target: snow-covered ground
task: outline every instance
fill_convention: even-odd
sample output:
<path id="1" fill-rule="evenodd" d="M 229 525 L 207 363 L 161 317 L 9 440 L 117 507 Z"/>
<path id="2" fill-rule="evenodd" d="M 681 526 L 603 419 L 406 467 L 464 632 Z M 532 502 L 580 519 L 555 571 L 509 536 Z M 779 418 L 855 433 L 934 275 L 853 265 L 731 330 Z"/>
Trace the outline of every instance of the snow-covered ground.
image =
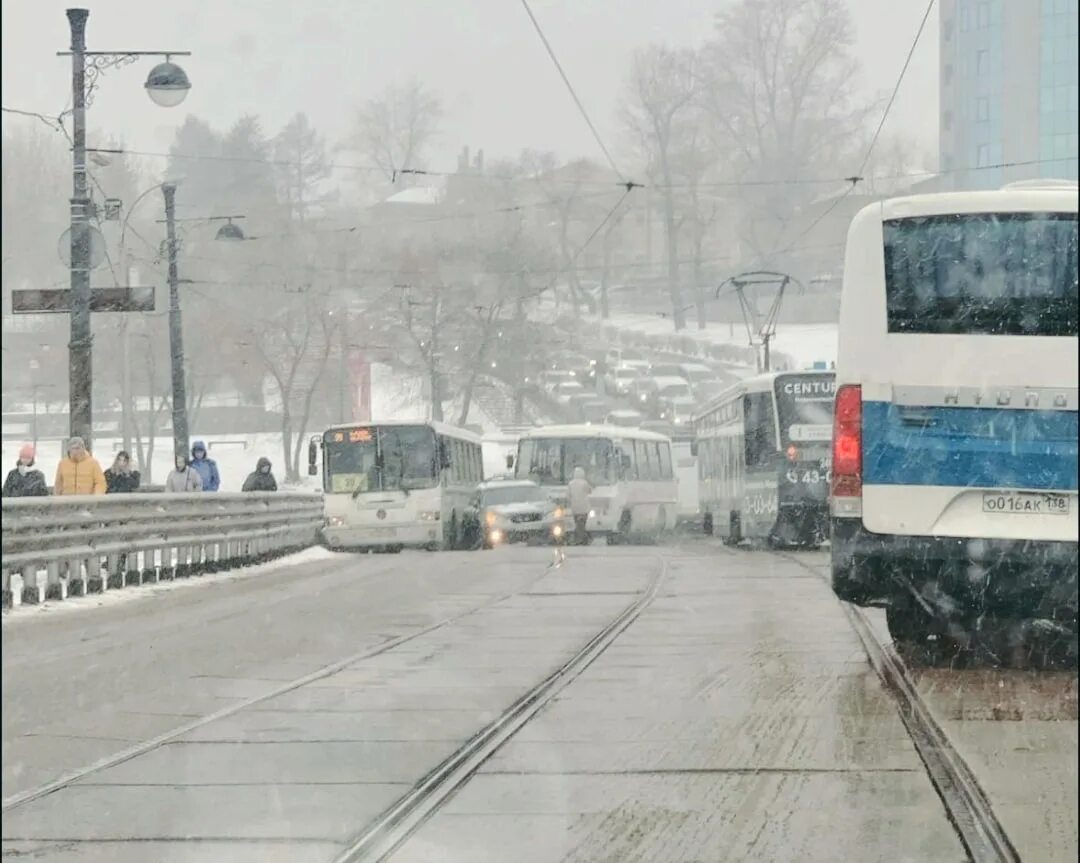
<path id="1" fill-rule="evenodd" d="M 777 327 L 776 335 L 772 343 L 772 349 L 791 357 L 798 368 L 822 361 L 830 363 L 835 361 L 837 353 L 837 324 L 782 324 Z M 689 328 L 676 335 L 712 344 L 732 344 L 740 346 L 747 346 L 746 326 L 742 322 L 733 325 L 728 323 L 709 323 L 704 330 Z M 670 320 L 656 316 L 627 314 L 613 316 L 602 324 L 628 331 L 634 331 L 649 335 L 675 335 Z"/>

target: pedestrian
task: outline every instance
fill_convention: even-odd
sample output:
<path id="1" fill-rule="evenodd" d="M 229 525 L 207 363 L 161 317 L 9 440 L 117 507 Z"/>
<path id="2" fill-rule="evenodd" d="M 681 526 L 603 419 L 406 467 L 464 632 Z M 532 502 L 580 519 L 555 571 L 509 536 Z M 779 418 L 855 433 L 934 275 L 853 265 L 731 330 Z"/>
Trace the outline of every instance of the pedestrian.
<path id="1" fill-rule="evenodd" d="M 25 444 L 20 448 L 15 468 L 10 471 L 5 480 L 2 491 L 2 497 L 48 496 L 48 491 L 44 475 L 40 470 L 35 468 L 35 450 L 33 444 Z"/>
<path id="2" fill-rule="evenodd" d="M 54 484 L 54 494 L 59 496 L 80 495 L 105 495 L 107 488 L 106 479 L 99 463 L 88 450 L 83 438 L 77 436 L 70 438 L 67 447 L 67 456 L 59 463 Z"/>
<path id="3" fill-rule="evenodd" d="M 140 485 L 140 472 L 132 469 L 130 456 L 128 452 L 121 450 L 117 454 L 112 466 L 105 471 L 105 476 L 108 494 L 123 493 L 131 493 L 137 491 Z"/>
<path id="4" fill-rule="evenodd" d="M 574 544 L 583 545 L 588 544 L 587 523 L 590 506 L 589 497 L 592 492 L 592 487 L 586 478 L 585 469 L 579 466 L 574 469 L 573 477 L 568 486 L 568 493 L 570 510 L 574 521 Z"/>
<path id="5" fill-rule="evenodd" d="M 203 488 L 201 476 L 194 466 L 189 464 L 187 458 L 182 454 L 177 454 L 175 458 L 175 466 L 166 479 L 165 488 L 165 493 L 190 493 L 201 492 Z"/>
<path id="6" fill-rule="evenodd" d="M 190 464 L 191 468 L 197 471 L 201 480 L 201 490 L 205 492 L 218 492 L 220 485 L 220 477 L 216 461 L 208 457 L 206 445 L 202 440 L 196 440 L 191 449 L 192 460 Z"/>
<path id="7" fill-rule="evenodd" d="M 245 480 L 242 487 L 242 492 L 276 492 L 278 489 L 276 481 L 271 471 L 272 465 L 269 459 L 265 457 L 260 457 L 257 462 L 256 468 Z"/>

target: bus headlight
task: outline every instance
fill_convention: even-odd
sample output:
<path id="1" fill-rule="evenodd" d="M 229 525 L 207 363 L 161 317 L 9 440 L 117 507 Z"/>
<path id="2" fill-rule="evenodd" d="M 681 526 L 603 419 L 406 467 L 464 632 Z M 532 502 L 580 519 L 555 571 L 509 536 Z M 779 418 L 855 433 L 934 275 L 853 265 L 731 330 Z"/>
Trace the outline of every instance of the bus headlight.
<path id="1" fill-rule="evenodd" d="M 338 516 L 329 516 L 326 521 L 327 527 L 339 527 L 344 526 L 345 522 L 344 517 Z"/>
<path id="2" fill-rule="evenodd" d="M 441 511 L 420 511 L 419 516 L 422 521 L 439 521 L 441 517 Z"/>

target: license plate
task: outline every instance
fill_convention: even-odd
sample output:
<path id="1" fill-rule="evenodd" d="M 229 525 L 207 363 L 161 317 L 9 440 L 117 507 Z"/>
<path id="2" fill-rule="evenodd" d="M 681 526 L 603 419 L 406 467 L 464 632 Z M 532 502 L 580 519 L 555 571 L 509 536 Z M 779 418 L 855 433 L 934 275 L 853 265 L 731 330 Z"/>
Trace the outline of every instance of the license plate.
<path id="1" fill-rule="evenodd" d="M 372 537 L 379 538 L 395 537 L 397 532 L 396 528 L 387 527 L 385 528 L 373 528 L 369 530 L 369 533 Z"/>
<path id="2" fill-rule="evenodd" d="M 1021 514 L 1030 515 L 1068 515 L 1070 511 L 1070 501 L 1068 495 L 1038 493 L 983 493 L 983 511 L 989 513 Z"/>

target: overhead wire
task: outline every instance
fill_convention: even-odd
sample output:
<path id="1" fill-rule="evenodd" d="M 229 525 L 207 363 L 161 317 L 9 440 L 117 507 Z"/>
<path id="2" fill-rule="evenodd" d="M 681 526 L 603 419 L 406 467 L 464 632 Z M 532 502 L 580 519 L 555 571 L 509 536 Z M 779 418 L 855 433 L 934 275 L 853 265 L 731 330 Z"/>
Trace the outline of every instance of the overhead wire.
<path id="1" fill-rule="evenodd" d="M 554 65 L 593 136 L 612 169 L 619 177 L 621 181 L 626 182 L 626 178 L 619 169 L 615 161 L 596 128 L 567 75 L 530 6 L 528 0 L 520 0 L 548 55 Z"/>

